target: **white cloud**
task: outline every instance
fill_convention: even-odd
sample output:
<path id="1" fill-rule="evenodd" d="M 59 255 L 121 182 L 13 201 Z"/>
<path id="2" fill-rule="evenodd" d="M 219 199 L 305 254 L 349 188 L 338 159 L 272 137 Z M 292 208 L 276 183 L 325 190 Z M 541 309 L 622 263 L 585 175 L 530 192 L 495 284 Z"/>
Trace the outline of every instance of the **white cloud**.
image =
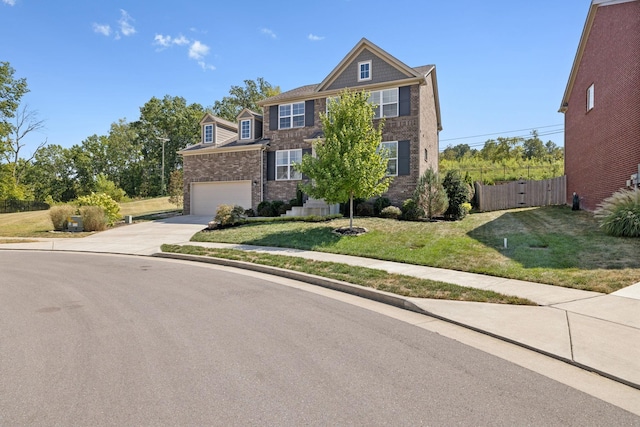
<path id="1" fill-rule="evenodd" d="M 318 36 L 311 33 L 308 35 L 308 39 L 312 41 L 319 41 L 324 39 L 326 37 L 322 36 Z"/>
<path id="2" fill-rule="evenodd" d="M 212 71 L 216 69 L 216 67 L 212 65 L 208 64 L 207 64 L 203 61 L 198 61 L 198 63 L 201 67 L 202 69 L 206 71 L 207 70 L 212 70 Z"/>
<path id="3" fill-rule="evenodd" d="M 210 52 L 210 47 L 197 40 L 190 45 L 188 54 L 189 58 L 196 60 L 197 62 L 203 70 L 216 70 L 215 66 L 205 63 L 204 59 Z"/>
<path id="4" fill-rule="evenodd" d="M 105 36 L 109 36 L 111 33 L 111 27 L 107 24 L 101 24 L 93 23 L 92 27 L 94 32 Z"/>
<path id="5" fill-rule="evenodd" d="M 126 10 L 121 9 L 121 17 L 118 21 L 120 28 L 121 33 L 125 36 L 129 36 L 137 33 L 131 22 L 135 20 L 125 11 Z"/>
<path id="6" fill-rule="evenodd" d="M 10 6 L 14 6 L 16 3 L 16 1 L 14 0 L 2 0 L 2 2 Z"/>
<path id="7" fill-rule="evenodd" d="M 156 34 L 154 38 L 154 45 L 158 45 L 165 48 L 170 47 L 174 45 L 182 46 L 190 43 L 189 39 L 181 35 L 175 38 L 169 35 Z"/>
<path id="8" fill-rule="evenodd" d="M 206 45 L 197 40 L 192 43 L 189 49 L 189 58 L 197 60 L 202 60 L 205 56 L 209 54 L 210 48 Z"/>
<path id="9" fill-rule="evenodd" d="M 178 38 L 174 38 L 173 40 L 173 44 L 180 45 L 185 45 L 190 43 L 190 42 L 187 38 L 182 35 L 181 34 Z"/>
<path id="10" fill-rule="evenodd" d="M 154 45 L 158 45 L 163 47 L 167 47 L 171 46 L 172 42 L 172 40 L 171 36 L 164 36 L 160 34 L 156 34 L 154 38 Z"/>
<path id="11" fill-rule="evenodd" d="M 261 28 L 260 30 L 262 34 L 264 34 L 274 39 L 278 38 L 277 37 L 275 33 L 270 29 L 266 28 Z"/>
<path id="12" fill-rule="evenodd" d="M 216 67 L 206 62 L 204 58 L 210 54 L 210 47 L 198 40 L 191 41 L 183 35 L 179 35 L 178 37 L 173 37 L 169 35 L 155 34 L 153 45 L 159 46 L 157 52 L 175 46 L 184 46 L 188 45 L 188 57 L 196 61 L 201 68 L 206 71 L 209 70 L 215 70 Z"/>

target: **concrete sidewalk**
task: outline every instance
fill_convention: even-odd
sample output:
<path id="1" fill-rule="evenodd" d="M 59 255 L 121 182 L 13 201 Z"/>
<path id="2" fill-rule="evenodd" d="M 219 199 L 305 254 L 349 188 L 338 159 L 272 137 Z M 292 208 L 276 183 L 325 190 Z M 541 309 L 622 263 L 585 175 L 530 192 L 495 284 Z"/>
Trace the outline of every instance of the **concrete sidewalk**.
<path id="1" fill-rule="evenodd" d="M 264 252 L 324 261 L 338 262 L 494 291 L 526 298 L 536 302 L 540 306 L 518 306 L 399 297 L 353 285 L 340 283 L 341 290 L 348 285 L 348 292 L 383 301 L 388 297 L 404 301 L 405 307 L 503 339 L 601 374 L 640 389 L 640 285 L 635 285 L 610 295 L 462 272 L 349 256 L 289 249 L 208 243 L 189 242 L 189 238 L 204 227 L 210 217 L 185 216 L 119 227 L 81 239 L 43 239 L 37 242 L 0 244 L 0 249 L 60 250 L 145 255 L 158 254 L 163 243 L 237 249 Z M 330 286 L 332 281 L 295 273 L 296 278 Z M 280 269 L 260 267 L 261 271 L 268 271 L 274 274 L 285 274 Z"/>

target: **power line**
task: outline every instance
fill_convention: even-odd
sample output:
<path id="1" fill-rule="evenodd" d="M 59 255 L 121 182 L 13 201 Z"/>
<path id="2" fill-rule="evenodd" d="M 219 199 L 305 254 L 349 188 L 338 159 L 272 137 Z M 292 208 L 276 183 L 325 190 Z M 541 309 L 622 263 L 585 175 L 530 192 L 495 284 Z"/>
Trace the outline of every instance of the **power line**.
<path id="1" fill-rule="evenodd" d="M 446 139 L 441 139 L 440 142 L 452 141 L 465 139 L 469 139 L 487 136 L 506 134 L 510 133 L 528 131 L 533 131 L 539 129 L 549 128 L 552 127 L 563 126 L 563 124 L 552 125 L 542 126 L 531 128 L 500 132 L 485 134 L 470 136 L 454 138 Z"/>
<path id="2" fill-rule="evenodd" d="M 560 130 L 552 130 L 540 133 L 538 133 L 538 137 L 541 137 L 562 133 L 565 131 L 562 129 Z M 471 148 L 478 147 L 484 147 L 487 141 L 480 141 L 476 142 L 473 142 L 465 144 Z M 525 134 L 523 135 L 509 137 L 512 138 L 524 138 L 530 136 L 530 135 Z M 443 151 L 450 146 L 448 146 L 443 148 L 441 147 L 439 151 Z"/>

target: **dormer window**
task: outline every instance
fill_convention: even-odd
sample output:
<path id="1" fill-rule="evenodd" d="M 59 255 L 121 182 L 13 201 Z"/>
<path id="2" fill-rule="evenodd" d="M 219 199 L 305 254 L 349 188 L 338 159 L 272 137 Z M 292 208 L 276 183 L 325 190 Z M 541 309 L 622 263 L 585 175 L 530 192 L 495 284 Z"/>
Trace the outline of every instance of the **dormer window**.
<path id="1" fill-rule="evenodd" d="M 358 65 L 358 81 L 366 81 L 371 80 L 371 61 L 369 60 L 370 61 L 359 62 Z"/>
<path id="2" fill-rule="evenodd" d="M 213 125 L 209 124 L 208 125 L 204 125 L 204 143 L 213 143 Z"/>
<path id="3" fill-rule="evenodd" d="M 251 120 L 242 120 L 240 124 L 241 138 L 242 139 L 244 140 L 251 139 Z"/>

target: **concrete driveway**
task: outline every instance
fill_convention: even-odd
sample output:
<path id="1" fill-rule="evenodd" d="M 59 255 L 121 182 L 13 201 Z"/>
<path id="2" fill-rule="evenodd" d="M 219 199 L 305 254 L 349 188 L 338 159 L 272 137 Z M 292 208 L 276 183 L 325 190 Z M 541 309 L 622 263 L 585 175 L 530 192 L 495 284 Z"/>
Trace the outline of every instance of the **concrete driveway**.
<path id="1" fill-rule="evenodd" d="M 7 244 L 2 247 L 20 249 L 34 249 L 97 252 L 142 255 L 149 255 L 159 252 L 161 244 L 183 243 L 187 241 L 197 232 L 203 229 L 213 217 L 203 216 L 187 215 L 189 216 L 178 216 L 159 220 L 120 226 L 81 239 L 67 238 L 60 238 L 42 239 L 38 242 Z"/>

